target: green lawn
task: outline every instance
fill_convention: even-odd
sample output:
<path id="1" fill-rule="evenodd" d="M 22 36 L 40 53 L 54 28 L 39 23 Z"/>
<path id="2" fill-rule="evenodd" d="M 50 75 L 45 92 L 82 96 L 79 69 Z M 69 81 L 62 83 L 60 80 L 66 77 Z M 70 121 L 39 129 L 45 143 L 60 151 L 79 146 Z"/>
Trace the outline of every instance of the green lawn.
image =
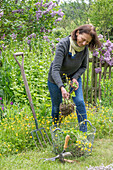
<path id="1" fill-rule="evenodd" d="M 49 158 L 54 156 L 56 155 L 52 152 L 52 148 L 49 146 L 45 149 L 35 148 L 35 150 L 27 150 L 26 148 L 26 152 L 19 153 L 15 155 L 10 155 L 7 157 L 1 157 L 0 168 L 2 170 L 32 170 L 30 169 L 35 170 L 84 170 L 91 165 L 92 166 L 100 166 L 103 162 L 104 166 L 106 166 L 112 163 L 113 163 L 113 138 L 108 138 L 104 139 L 99 139 L 94 141 L 92 154 L 89 156 L 85 158 L 84 157 L 78 158 L 78 164 L 77 162 L 71 163 L 67 163 L 63 164 L 58 160 L 51 162 L 53 161 L 48 161 L 43 163 L 43 161 L 38 162 L 40 158 Z"/>

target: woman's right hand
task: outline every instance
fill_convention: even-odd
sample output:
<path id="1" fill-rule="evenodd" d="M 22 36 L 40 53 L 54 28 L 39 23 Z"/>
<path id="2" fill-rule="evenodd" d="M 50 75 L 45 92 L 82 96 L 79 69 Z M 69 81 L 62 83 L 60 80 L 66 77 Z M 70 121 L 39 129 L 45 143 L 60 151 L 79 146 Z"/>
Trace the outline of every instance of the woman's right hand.
<path id="1" fill-rule="evenodd" d="M 61 88 L 62 97 L 65 99 L 69 99 L 70 94 L 69 96 L 69 94 L 63 86 Z"/>

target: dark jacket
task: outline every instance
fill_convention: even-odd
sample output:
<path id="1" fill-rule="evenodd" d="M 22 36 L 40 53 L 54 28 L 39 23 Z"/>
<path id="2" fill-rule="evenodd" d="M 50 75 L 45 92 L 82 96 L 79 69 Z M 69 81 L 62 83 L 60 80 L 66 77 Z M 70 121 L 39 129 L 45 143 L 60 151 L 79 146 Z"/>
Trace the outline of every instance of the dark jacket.
<path id="1" fill-rule="evenodd" d="M 62 82 L 64 75 L 63 77 L 64 72 L 71 80 L 73 78 L 78 79 L 85 71 L 87 67 L 87 61 L 89 53 L 88 52 L 88 47 L 86 46 L 84 50 L 80 52 L 76 52 L 76 54 L 74 58 L 72 58 L 69 54 L 69 48 L 70 44 L 69 35 L 68 37 L 61 39 L 59 43 L 57 44 L 55 57 L 52 63 L 51 64 L 48 76 L 48 80 L 53 83 L 57 84 L 59 88 L 62 86 L 63 86 L 63 80 Z"/>

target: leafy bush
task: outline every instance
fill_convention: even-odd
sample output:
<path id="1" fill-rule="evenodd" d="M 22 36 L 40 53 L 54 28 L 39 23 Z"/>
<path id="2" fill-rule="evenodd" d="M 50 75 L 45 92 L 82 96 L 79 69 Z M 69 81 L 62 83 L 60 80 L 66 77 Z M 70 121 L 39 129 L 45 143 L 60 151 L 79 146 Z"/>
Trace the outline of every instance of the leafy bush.
<path id="1" fill-rule="evenodd" d="M 13 54 L 16 52 L 23 51 L 24 53 L 24 68 L 26 75 L 32 98 L 33 98 L 33 102 L 37 103 L 37 106 L 44 102 L 44 101 L 49 99 L 49 94 L 47 84 L 47 80 L 49 68 L 51 62 L 53 58 L 52 53 L 52 49 L 50 45 L 51 43 L 46 42 L 46 40 L 43 40 L 35 39 L 32 44 L 31 47 L 32 51 L 29 51 L 29 47 L 28 44 L 23 41 L 23 44 L 19 43 L 16 41 L 11 41 L 11 43 L 7 48 L 2 54 L 2 61 L 3 65 L 1 68 L 1 80 L 4 80 L 1 85 L 1 89 L 3 89 L 3 95 L 0 97 L 6 98 L 6 100 L 10 100 L 11 97 L 13 101 L 23 103 L 28 103 L 25 90 L 24 83 L 22 78 L 20 69 L 18 65 L 14 59 Z M 18 56 L 18 60 L 21 64 L 22 59 L 21 55 L 19 58 Z"/>

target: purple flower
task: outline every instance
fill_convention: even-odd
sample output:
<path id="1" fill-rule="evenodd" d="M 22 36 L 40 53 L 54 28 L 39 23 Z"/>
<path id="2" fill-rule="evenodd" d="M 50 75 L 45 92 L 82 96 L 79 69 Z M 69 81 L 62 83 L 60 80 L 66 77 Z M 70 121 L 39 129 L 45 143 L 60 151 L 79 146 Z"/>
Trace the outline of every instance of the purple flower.
<path id="1" fill-rule="evenodd" d="M 54 21 L 58 22 L 62 20 L 62 19 L 63 18 L 59 18 Z"/>
<path id="2" fill-rule="evenodd" d="M 61 0 L 56 1 L 59 3 L 60 1 Z"/>
<path id="3" fill-rule="evenodd" d="M 39 10 L 35 12 L 38 14 L 41 14 L 42 12 L 43 11 Z"/>
<path id="4" fill-rule="evenodd" d="M 41 0 L 40 6 L 42 6 L 43 2 L 43 0 Z"/>
<path id="5" fill-rule="evenodd" d="M 103 35 L 101 34 L 99 34 L 98 38 L 101 39 L 103 39 Z"/>
<path id="6" fill-rule="evenodd" d="M 31 39 L 33 38 L 36 38 L 36 34 L 34 33 L 33 33 L 27 37 Z"/>
<path id="7" fill-rule="evenodd" d="M 56 38 L 57 41 L 60 41 L 60 38 Z"/>
<path id="8" fill-rule="evenodd" d="M 110 58 L 106 57 L 105 57 L 104 59 L 108 64 L 110 60 Z"/>
<path id="9" fill-rule="evenodd" d="M 104 54 L 105 57 L 110 57 L 110 52 L 108 51 L 107 50 Z"/>
<path id="10" fill-rule="evenodd" d="M 44 11 L 43 10 L 43 14 L 46 14 L 50 11 L 48 10 Z"/>
<path id="11" fill-rule="evenodd" d="M 94 52 L 93 50 L 93 56 L 98 57 L 99 53 L 99 52 L 95 50 Z"/>
<path id="12" fill-rule="evenodd" d="M 58 15 L 62 17 L 64 14 L 65 13 L 62 12 L 58 13 Z"/>
<path id="13" fill-rule="evenodd" d="M 52 11 L 52 13 L 50 13 L 53 18 L 57 13 L 56 11 Z"/>
<path id="14" fill-rule="evenodd" d="M 49 6 L 51 6 L 53 4 L 52 0 L 48 5 Z"/>
<path id="15" fill-rule="evenodd" d="M 48 38 L 48 36 L 43 36 L 43 38 L 47 40 Z"/>
<path id="16" fill-rule="evenodd" d="M 17 34 L 14 33 L 11 35 L 12 39 L 16 39 L 17 35 Z"/>
<path id="17" fill-rule="evenodd" d="M 111 45 L 111 49 L 113 50 L 113 42 Z"/>
<path id="18" fill-rule="evenodd" d="M 62 12 L 62 9 L 60 9 L 57 11 L 58 13 Z"/>
<path id="19" fill-rule="evenodd" d="M 5 34 L 2 34 L 4 35 L 1 37 L 2 41 L 5 37 Z"/>
<path id="20" fill-rule="evenodd" d="M 13 102 L 9 103 L 12 105 L 13 105 Z"/>
<path id="21" fill-rule="evenodd" d="M 42 12 L 43 11 L 40 10 L 36 11 L 36 15 L 37 21 L 40 20 L 38 19 L 42 17 Z"/>
<path id="22" fill-rule="evenodd" d="M 49 4 L 46 3 L 42 6 L 45 7 Z"/>
<path id="23" fill-rule="evenodd" d="M 32 43 L 31 42 L 31 39 L 27 41 L 28 44 Z"/>
<path id="24" fill-rule="evenodd" d="M 100 67 L 96 68 L 95 67 L 95 72 L 98 73 L 100 73 L 102 71 Z"/>
<path id="25" fill-rule="evenodd" d="M 100 55 L 100 61 L 103 61 L 103 57 L 104 59 L 103 55 Z"/>
<path id="26" fill-rule="evenodd" d="M 107 50 L 110 52 L 112 51 L 112 48 L 110 47 L 109 46 Z"/>
<path id="27" fill-rule="evenodd" d="M 40 5 L 40 2 L 38 2 L 35 4 L 36 6 Z"/>
<path id="28" fill-rule="evenodd" d="M 2 100 L 2 97 L 0 97 L 0 100 Z"/>
<path id="29" fill-rule="evenodd" d="M 20 13 L 25 9 L 19 9 L 17 10 L 13 10 L 12 13 Z"/>
<path id="30" fill-rule="evenodd" d="M 2 110 L 4 110 L 4 107 L 2 107 Z"/>
<path id="31" fill-rule="evenodd" d="M 107 40 L 105 44 L 104 43 L 105 47 L 110 47 L 112 43 L 111 42 L 110 40 Z"/>

